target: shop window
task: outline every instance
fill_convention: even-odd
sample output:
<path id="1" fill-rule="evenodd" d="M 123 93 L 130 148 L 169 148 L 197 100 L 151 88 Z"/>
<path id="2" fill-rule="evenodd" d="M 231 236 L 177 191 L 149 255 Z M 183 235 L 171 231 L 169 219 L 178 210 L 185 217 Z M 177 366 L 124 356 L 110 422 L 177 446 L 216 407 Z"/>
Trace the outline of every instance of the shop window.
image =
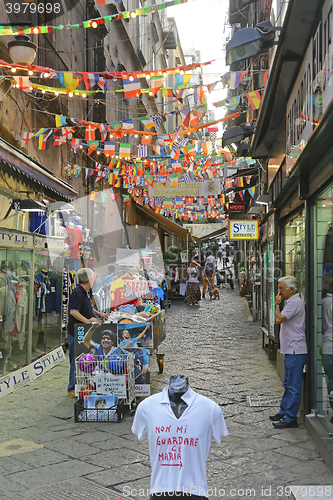
<path id="1" fill-rule="evenodd" d="M 61 344 L 62 298 L 63 277 L 64 261 L 63 252 L 52 248 L 41 251 L 36 251 L 35 256 L 34 285 L 34 304 L 33 317 L 32 340 L 32 359 L 53 349 Z"/>
<path id="2" fill-rule="evenodd" d="M 6 249 L 0 249 L 0 377 L 5 374 L 25 366 L 27 362 L 28 356 L 29 309 L 29 298 L 32 274 L 31 273 L 32 251 L 23 249 L 18 250 Z"/>
<path id="3" fill-rule="evenodd" d="M 316 234 L 314 239 L 315 245 L 314 251 L 316 266 L 314 266 L 315 276 L 315 288 L 314 292 L 315 301 L 314 305 L 315 321 L 315 338 L 316 352 L 319 354 L 315 358 L 317 365 L 316 372 L 317 376 L 316 407 L 318 412 L 326 416 L 332 423 L 333 419 L 333 345 L 332 312 L 333 274 L 332 272 L 333 246 L 332 224 L 333 216 L 333 187 L 330 187 L 318 200 L 316 206 L 316 219 L 315 224 L 316 230 Z"/>

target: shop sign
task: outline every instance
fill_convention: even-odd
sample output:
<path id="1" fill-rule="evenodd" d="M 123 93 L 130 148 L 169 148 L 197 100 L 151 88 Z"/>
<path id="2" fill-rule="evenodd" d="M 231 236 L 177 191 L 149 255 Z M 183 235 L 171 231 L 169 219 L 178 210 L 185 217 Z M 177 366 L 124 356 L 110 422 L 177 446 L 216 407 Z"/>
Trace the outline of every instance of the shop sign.
<path id="1" fill-rule="evenodd" d="M 243 203 L 230 203 L 229 206 L 229 212 L 245 212 L 245 204 Z"/>
<path id="2" fill-rule="evenodd" d="M 149 197 L 152 198 L 160 197 L 161 198 L 187 197 L 204 196 L 202 197 L 212 196 L 216 196 L 221 194 L 221 181 L 217 179 L 200 182 L 192 182 L 188 183 L 180 182 L 178 183 L 177 187 L 172 187 L 168 182 L 165 187 L 163 184 L 154 184 L 153 186 L 149 186 Z"/>
<path id="3" fill-rule="evenodd" d="M 20 247 L 33 247 L 33 236 L 29 234 L 30 235 L 19 233 L 15 233 L 8 231 L 0 231 L 0 246 Z"/>
<path id="4" fill-rule="evenodd" d="M 259 221 L 257 220 L 248 221 L 244 220 L 229 220 L 229 240 L 259 240 Z"/>
<path id="5" fill-rule="evenodd" d="M 26 385 L 32 382 L 66 359 L 64 352 L 62 347 L 58 347 L 46 355 L 40 358 L 29 365 L 19 370 L 10 373 L 1 378 L 0 379 L 0 399 L 5 396 Z"/>
<path id="6" fill-rule="evenodd" d="M 126 376 L 124 375 L 117 376 L 110 373 L 105 375 L 93 377 L 96 384 L 96 393 L 104 395 L 112 395 L 124 398 L 126 398 Z"/>
<path id="7" fill-rule="evenodd" d="M 140 297 L 148 293 L 149 291 L 149 282 L 146 280 L 139 280 L 134 279 L 130 280 L 124 280 L 124 288 L 123 297 L 125 298 L 132 297 Z"/>
<path id="8" fill-rule="evenodd" d="M 44 249 L 45 247 L 46 239 L 44 238 L 35 236 L 34 239 L 34 247 L 37 249 Z"/>
<path id="9" fill-rule="evenodd" d="M 51 249 L 59 251 L 63 251 L 64 249 L 64 238 L 47 238 L 47 245 L 49 249 Z"/>

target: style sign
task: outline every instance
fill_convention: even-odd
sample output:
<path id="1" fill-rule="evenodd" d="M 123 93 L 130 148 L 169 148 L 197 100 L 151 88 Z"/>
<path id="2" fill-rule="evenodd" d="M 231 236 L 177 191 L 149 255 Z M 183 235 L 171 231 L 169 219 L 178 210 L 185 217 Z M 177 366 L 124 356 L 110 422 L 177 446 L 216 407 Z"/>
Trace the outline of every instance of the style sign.
<path id="1" fill-rule="evenodd" d="M 237 241 L 238 240 L 259 240 L 259 221 L 257 220 L 248 221 L 244 220 L 229 220 L 229 240 Z"/>

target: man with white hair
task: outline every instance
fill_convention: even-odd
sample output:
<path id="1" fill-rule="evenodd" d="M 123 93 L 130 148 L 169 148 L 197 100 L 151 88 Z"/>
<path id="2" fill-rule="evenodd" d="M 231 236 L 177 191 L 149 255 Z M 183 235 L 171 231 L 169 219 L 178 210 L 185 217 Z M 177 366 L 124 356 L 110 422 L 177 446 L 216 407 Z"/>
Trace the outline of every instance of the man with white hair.
<path id="1" fill-rule="evenodd" d="M 74 356 L 74 325 L 77 323 L 98 323 L 97 316 L 107 320 L 108 316 L 106 313 L 101 313 L 93 308 L 90 297 L 88 293 L 94 283 L 94 272 L 89 268 L 81 268 L 77 273 L 78 284 L 70 296 L 68 307 L 67 330 L 67 337 L 69 348 L 70 372 L 69 376 L 68 393 L 71 397 L 75 397 L 74 387 L 75 383 Z"/>
<path id="2" fill-rule="evenodd" d="M 275 428 L 282 429 L 294 427 L 298 427 L 297 416 L 301 400 L 302 392 L 303 370 L 307 357 L 307 350 L 305 330 L 305 307 L 303 301 L 298 293 L 298 284 L 296 278 L 292 276 L 284 276 L 278 280 L 278 292 L 275 298 L 275 323 L 281 325 L 280 334 L 280 352 L 285 355 L 284 392 L 281 403 L 279 413 L 270 417 Z M 284 300 L 284 307 L 281 314 L 280 305 L 283 298 Z"/>

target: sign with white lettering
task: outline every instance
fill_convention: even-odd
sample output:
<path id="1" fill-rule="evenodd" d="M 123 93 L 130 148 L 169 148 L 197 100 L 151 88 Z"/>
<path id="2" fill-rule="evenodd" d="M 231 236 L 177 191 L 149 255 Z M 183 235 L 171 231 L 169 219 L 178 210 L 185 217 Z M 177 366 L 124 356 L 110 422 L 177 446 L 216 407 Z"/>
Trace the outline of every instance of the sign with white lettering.
<path id="1" fill-rule="evenodd" d="M 60 346 L 32 363 L 21 369 L 10 373 L 1 378 L 0 379 L 0 399 L 5 396 L 26 385 L 32 382 L 43 375 L 48 371 L 66 359 L 62 346 Z"/>
<path id="2" fill-rule="evenodd" d="M 257 220 L 248 221 L 244 220 L 229 220 L 229 240 L 259 240 L 259 221 Z"/>
<path id="3" fill-rule="evenodd" d="M 162 183 L 160 184 L 154 184 L 153 186 L 149 186 L 149 197 L 172 198 L 177 197 L 214 196 L 221 194 L 221 181 L 215 179 L 213 180 L 208 180 L 201 182 L 191 182 L 189 183 L 179 182 L 177 186 L 172 188 L 170 184 L 167 183 L 165 187 Z"/>
<path id="4" fill-rule="evenodd" d="M 21 248 L 24 247 L 28 247 L 32 248 L 33 246 L 33 237 L 31 234 L 15 233 L 8 231 L 4 230 L 0 230 L 0 246 L 8 246 Z"/>
<path id="5" fill-rule="evenodd" d="M 104 395 L 112 395 L 120 397 L 126 398 L 126 375 L 114 375 L 108 372 L 108 374 L 96 376 L 94 380 L 96 384 L 96 393 Z"/>

